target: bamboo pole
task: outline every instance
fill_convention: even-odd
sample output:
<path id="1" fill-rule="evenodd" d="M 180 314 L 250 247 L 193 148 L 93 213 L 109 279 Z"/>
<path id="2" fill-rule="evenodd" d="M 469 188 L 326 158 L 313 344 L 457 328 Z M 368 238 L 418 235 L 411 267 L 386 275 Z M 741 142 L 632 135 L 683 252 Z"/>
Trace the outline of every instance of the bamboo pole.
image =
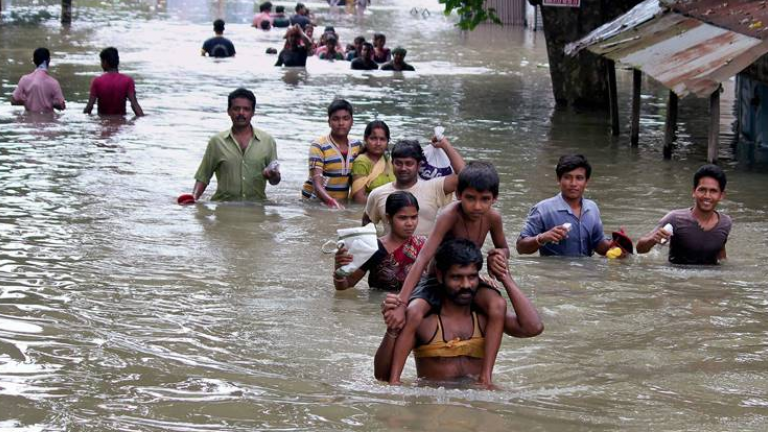
<path id="1" fill-rule="evenodd" d="M 665 125 L 664 147 L 663 151 L 664 159 L 671 159 L 672 151 L 672 144 L 675 139 L 675 133 L 677 126 L 678 102 L 678 97 L 674 92 L 670 90 L 667 105 Z"/>
<path id="2" fill-rule="evenodd" d="M 634 147 L 638 146 L 639 140 L 639 131 L 640 115 L 641 97 L 642 75 L 640 70 L 635 69 L 633 72 L 633 82 L 632 105 L 631 134 L 631 145 Z"/>
<path id="3" fill-rule="evenodd" d="M 615 63 L 611 60 L 607 60 L 606 63 L 608 79 L 611 123 L 612 136 L 618 136 L 620 132 L 619 128 L 618 109 L 617 91 L 615 69 Z"/>
<path id="4" fill-rule="evenodd" d="M 707 159 L 709 163 L 717 163 L 717 158 L 719 143 L 720 111 L 720 89 L 718 88 L 710 97 L 710 108 L 709 106 L 710 116 Z"/>
<path id="5" fill-rule="evenodd" d="M 72 20 L 72 0 L 62 0 L 62 4 L 61 21 L 62 24 L 67 25 L 71 24 Z"/>

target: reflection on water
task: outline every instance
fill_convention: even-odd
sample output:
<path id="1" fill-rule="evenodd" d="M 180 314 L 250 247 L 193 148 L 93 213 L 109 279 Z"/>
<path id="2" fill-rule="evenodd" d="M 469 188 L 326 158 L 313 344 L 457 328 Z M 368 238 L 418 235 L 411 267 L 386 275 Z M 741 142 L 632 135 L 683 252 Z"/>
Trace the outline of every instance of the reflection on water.
<path id="1" fill-rule="evenodd" d="M 510 242 L 514 240 L 532 203 L 555 194 L 554 164 L 562 152 L 586 153 L 595 167 L 589 195 L 600 204 L 606 229 L 625 227 L 634 239 L 648 231 L 667 209 L 689 205 L 691 175 L 705 157 L 706 101 L 685 100 L 681 105 L 680 141 L 672 162 L 661 161 L 665 90 L 646 82 L 640 148 L 630 149 L 627 136 L 611 138 L 603 114 L 554 110 L 543 37 L 517 29 L 484 28 L 467 35 L 455 30 L 433 1 L 376 0 L 363 18 L 330 13 L 322 3 L 308 3 L 322 25 L 334 25 L 344 41 L 384 29 L 392 46 L 404 45 L 418 73 L 351 72 L 346 63 L 310 59 L 306 70 L 277 69 L 265 49 L 282 45 L 281 33 L 250 29 L 252 1 L 188 1 L 75 2 L 75 21 L 68 31 L 57 25 L 58 1 L 5 2 L 0 35 L 0 354 L 0 430 L 382 430 L 406 428 L 414 430 L 765 430 L 768 399 L 765 278 L 761 268 L 766 259 L 766 175 L 735 170 L 727 144 L 721 151 L 729 176 L 728 199 L 721 205 L 736 223 L 728 244 L 729 262 L 717 268 L 682 268 L 666 265 L 663 250 L 621 262 L 513 257 L 511 265 L 517 280 L 540 308 L 547 330 L 532 340 L 505 339 L 496 369 L 498 391 L 381 385 L 372 379 L 372 357 L 384 329 L 377 308 L 383 294 L 360 289 L 337 293 L 332 289 L 330 260 L 319 251 L 337 228 L 359 224 L 360 206 L 337 212 L 301 204 L 298 191 L 305 178 L 308 141 L 327 130 L 325 107 L 334 96 L 349 98 L 356 107 L 355 136 L 371 118 L 387 120 L 395 138 L 426 138 L 439 123 L 467 158 L 494 160 L 503 179 L 499 203 Z M 257 125 L 276 136 L 284 182 L 269 189 L 266 203 L 175 205 L 175 196 L 188 191 L 209 136 L 229 126 L 225 96 L 239 85 L 257 93 Z M 98 51 L 109 44 L 121 49 L 121 69 L 135 77 L 139 99 L 148 117 L 117 120 L 82 115 L 91 79 L 99 74 Z M 41 44 L 53 52 L 52 73 L 60 79 L 69 109 L 45 119 L 33 118 L 6 103 L 20 75 L 31 71 L 30 52 Z M 221 62 L 199 57 L 199 46 L 211 33 L 210 22 L 221 15 L 229 22 L 225 33 L 237 44 L 238 56 Z M 619 71 L 621 94 L 629 94 L 631 73 Z M 426 18 L 409 14 L 414 5 L 434 11 Z M 621 112 L 630 113 L 627 97 Z M 55 18 L 40 18 L 43 9 Z"/>

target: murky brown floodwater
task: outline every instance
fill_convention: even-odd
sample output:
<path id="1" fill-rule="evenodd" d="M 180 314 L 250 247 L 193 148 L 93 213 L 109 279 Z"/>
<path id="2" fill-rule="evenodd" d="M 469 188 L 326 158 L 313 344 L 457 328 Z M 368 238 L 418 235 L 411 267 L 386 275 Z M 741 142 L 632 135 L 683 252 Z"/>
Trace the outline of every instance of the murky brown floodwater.
<path id="1" fill-rule="evenodd" d="M 520 29 L 485 28 L 466 36 L 455 30 L 434 1 L 376 0 L 363 20 L 328 14 L 320 3 L 310 4 L 321 23 L 335 25 L 343 40 L 384 29 L 392 46 L 406 45 L 417 75 L 349 72 L 347 64 L 311 60 L 305 72 L 276 69 L 264 49 L 281 44 L 279 32 L 264 33 L 247 27 L 254 5 L 245 1 L 94 2 L 76 0 L 76 23 L 67 31 L 43 13 L 58 14 L 57 1 L 5 1 L 0 41 L 0 430 L 79 430 L 463 430 L 765 430 L 768 426 L 768 299 L 765 272 L 768 211 L 765 174 L 739 171 L 726 141 L 721 152 L 729 176 L 728 197 L 721 208 L 735 219 L 726 264 L 716 268 L 676 268 L 667 264 L 661 251 L 620 263 L 597 259 L 565 260 L 513 256 L 512 267 L 517 280 L 540 308 L 547 330 L 531 341 L 505 338 L 494 378 L 501 391 L 385 386 L 372 379 L 372 357 L 384 328 L 377 309 L 382 294 L 363 288 L 335 294 L 330 278 L 331 259 L 320 254 L 320 245 L 338 229 L 358 223 L 360 207 L 337 212 L 301 205 L 299 197 L 309 139 L 326 132 L 324 108 L 335 95 L 349 98 L 357 108 L 355 135 L 376 116 L 389 122 L 395 137 L 425 137 L 439 123 L 468 159 L 493 159 L 503 177 L 499 208 L 512 243 L 531 204 L 556 193 L 553 166 L 562 152 L 586 153 L 596 168 L 589 195 L 600 204 L 607 230 L 625 226 L 634 239 L 648 231 L 667 209 L 690 205 L 690 176 L 705 157 L 706 102 L 682 102 L 680 144 L 671 163 L 660 160 L 665 91 L 648 82 L 644 101 L 642 146 L 631 150 L 626 135 L 612 140 L 600 114 L 554 111 L 543 37 Z M 189 190 L 209 135 L 228 127 L 225 95 L 240 84 L 258 93 L 258 124 L 277 138 L 284 179 L 264 204 L 176 206 L 174 197 Z M 122 69 L 133 76 L 147 117 L 116 122 L 81 115 L 91 79 L 99 73 L 98 51 L 109 44 L 121 49 Z M 31 51 L 44 44 L 54 52 L 52 71 L 63 85 L 69 109 L 49 120 L 32 119 L 7 103 L 19 77 L 30 70 Z M 225 16 L 239 56 L 222 62 L 199 57 L 199 48 L 217 14 Z M 427 19 L 409 14 L 414 4 L 433 11 Z M 619 73 L 622 95 L 629 95 L 630 74 Z M 724 104 L 724 124 L 731 122 Z"/>

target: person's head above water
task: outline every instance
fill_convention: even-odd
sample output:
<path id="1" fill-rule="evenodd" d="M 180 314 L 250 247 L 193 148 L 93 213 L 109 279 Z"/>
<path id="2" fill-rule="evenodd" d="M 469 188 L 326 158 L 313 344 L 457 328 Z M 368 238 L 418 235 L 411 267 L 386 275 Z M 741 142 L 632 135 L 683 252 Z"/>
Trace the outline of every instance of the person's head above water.
<path id="1" fill-rule="evenodd" d="M 264 12 L 271 12 L 273 6 L 271 2 L 268 1 L 263 3 L 259 5 L 259 11 L 263 13 Z"/>
<path id="2" fill-rule="evenodd" d="M 277 6 L 275 9 L 275 13 L 278 14 L 283 14 L 285 13 L 285 9 L 284 6 Z"/>
<path id="3" fill-rule="evenodd" d="M 343 99 L 334 99 L 328 107 L 327 111 L 328 115 L 328 123 L 331 130 L 331 136 L 336 139 L 346 139 L 350 131 L 353 124 L 353 108 L 351 103 Z"/>
<path id="4" fill-rule="evenodd" d="M 364 148 L 360 151 L 369 154 L 369 157 L 379 157 L 385 153 L 390 139 L 390 131 L 388 125 L 383 121 L 379 120 L 375 120 L 368 123 L 364 131 Z"/>
<path id="5" fill-rule="evenodd" d="M 438 249 L 435 255 L 436 277 L 441 284 L 445 299 L 457 305 L 470 307 L 480 283 L 479 273 L 483 265 L 483 256 L 481 251 L 471 240 L 460 238 L 454 238 L 443 243 Z"/>
<path id="6" fill-rule="evenodd" d="M 220 19 L 218 19 L 213 22 L 213 29 L 215 33 L 219 35 L 223 34 L 223 33 L 225 29 L 225 24 L 224 20 Z"/>
<path id="7" fill-rule="evenodd" d="M 556 172 L 562 198 L 566 201 L 571 202 L 581 201 L 591 175 L 591 166 L 585 157 L 579 154 L 573 154 L 571 155 L 565 155 L 560 158 L 556 167 Z"/>
<path id="8" fill-rule="evenodd" d="M 303 15 L 307 11 L 306 6 L 302 3 L 297 3 L 295 7 L 295 12 L 300 15 Z"/>
<path id="9" fill-rule="evenodd" d="M 418 225 L 418 216 L 419 206 L 418 201 L 412 193 L 405 191 L 397 191 L 388 196 L 385 203 L 385 213 L 392 229 L 392 233 L 395 237 L 399 237 L 402 239 L 406 239 L 412 236 Z"/>
<path id="10" fill-rule="evenodd" d="M 499 184 L 500 182 L 498 174 L 493 164 L 486 161 L 473 161 L 468 163 L 458 176 L 457 195 L 461 195 L 466 189 L 471 188 L 478 192 L 490 192 L 493 198 L 497 198 L 499 193 Z"/>
<path id="11" fill-rule="evenodd" d="M 391 156 L 396 183 L 400 186 L 409 187 L 416 183 L 418 179 L 418 171 L 421 163 L 424 159 L 423 149 L 417 140 L 399 140 L 394 145 L 391 152 Z"/>
<path id="12" fill-rule="evenodd" d="M 725 173 L 719 166 L 712 164 L 707 164 L 699 168 L 694 175 L 693 182 L 693 188 L 695 189 L 700 185 L 702 178 L 712 178 L 717 182 L 721 192 L 724 192 L 726 187 L 727 181 Z"/>
<path id="13" fill-rule="evenodd" d="M 373 61 L 374 52 L 374 48 L 372 44 L 367 42 L 362 44 L 361 52 L 360 52 L 359 56 L 365 60 L 368 61 Z"/>
<path id="14" fill-rule="evenodd" d="M 33 61 L 36 67 L 38 67 L 45 62 L 48 66 L 50 63 L 50 52 L 47 48 L 41 47 L 36 49 L 33 53 Z"/>
<path id="15" fill-rule="evenodd" d="M 386 43 L 386 36 L 382 33 L 375 33 L 373 37 L 373 45 L 378 48 L 383 48 Z"/>
<path id="16" fill-rule="evenodd" d="M 228 96 L 228 110 L 232 108 L 234 100 L 240 98 L 246 99 L 250 101 L 252 110 L 255 110 L 256 100 L 254 93 L 244 88 L 238 88 L 231 92 Z"/>
<path id="17" fill-rule="evenodd" d="M 117 49 L 113 47 L 109 47 L 104 49 L 100 53 L 101 65 L 104 70 L 118 69 L 119 63 L 119 54 Z"/>
<path id="18" fill-rule="evenodd" d="M 332 33 L 325 33 L 328 35 L 325 40 L 325 46 L 327 47 L 328 51 L 335 52 L 336 50 L 338 40 L 337 39 Z"/>
<path id="19" fill-rule="evenodd" d="M 404 62 L 404 59 L 407 54 L 407 50 L 401 47 L 396 47 L 392 52 L 394 63 L 401 64 Z"/>

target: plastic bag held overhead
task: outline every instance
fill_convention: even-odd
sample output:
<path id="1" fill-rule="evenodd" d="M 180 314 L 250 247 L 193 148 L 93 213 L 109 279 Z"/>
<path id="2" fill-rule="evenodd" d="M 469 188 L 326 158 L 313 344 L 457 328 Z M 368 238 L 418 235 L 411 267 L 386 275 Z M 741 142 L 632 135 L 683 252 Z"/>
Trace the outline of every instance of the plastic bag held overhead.
<path id="1" fill-rule="evenodd" d="M 425 180 L 451 175 L 453 171 L 450 160 L 444 150 L 434 147 L 431 143 L 423 148 L 423 150 L 425 159 L 419 169 L 419 176 Z M 435 136 L 438 141 L 443 139 L 444 128 L 440 126 L 435 128 Z"/>
<path id="2" fill-rule="evenodd" d="M 352 262 L 336 270 L 336 274 L 343 277 L 349 275 L 359 268 L 377 252 L 378 248 L 378 242 L 376 228 L 372 222 L 362 227 L 349 228 L 337 230 L 338 237 L 337 241 L 330 240 L 322 246 L 322 251 L 327 254 L 335 254 L 340 248 L 345 247 L 353 258 Z"/>

